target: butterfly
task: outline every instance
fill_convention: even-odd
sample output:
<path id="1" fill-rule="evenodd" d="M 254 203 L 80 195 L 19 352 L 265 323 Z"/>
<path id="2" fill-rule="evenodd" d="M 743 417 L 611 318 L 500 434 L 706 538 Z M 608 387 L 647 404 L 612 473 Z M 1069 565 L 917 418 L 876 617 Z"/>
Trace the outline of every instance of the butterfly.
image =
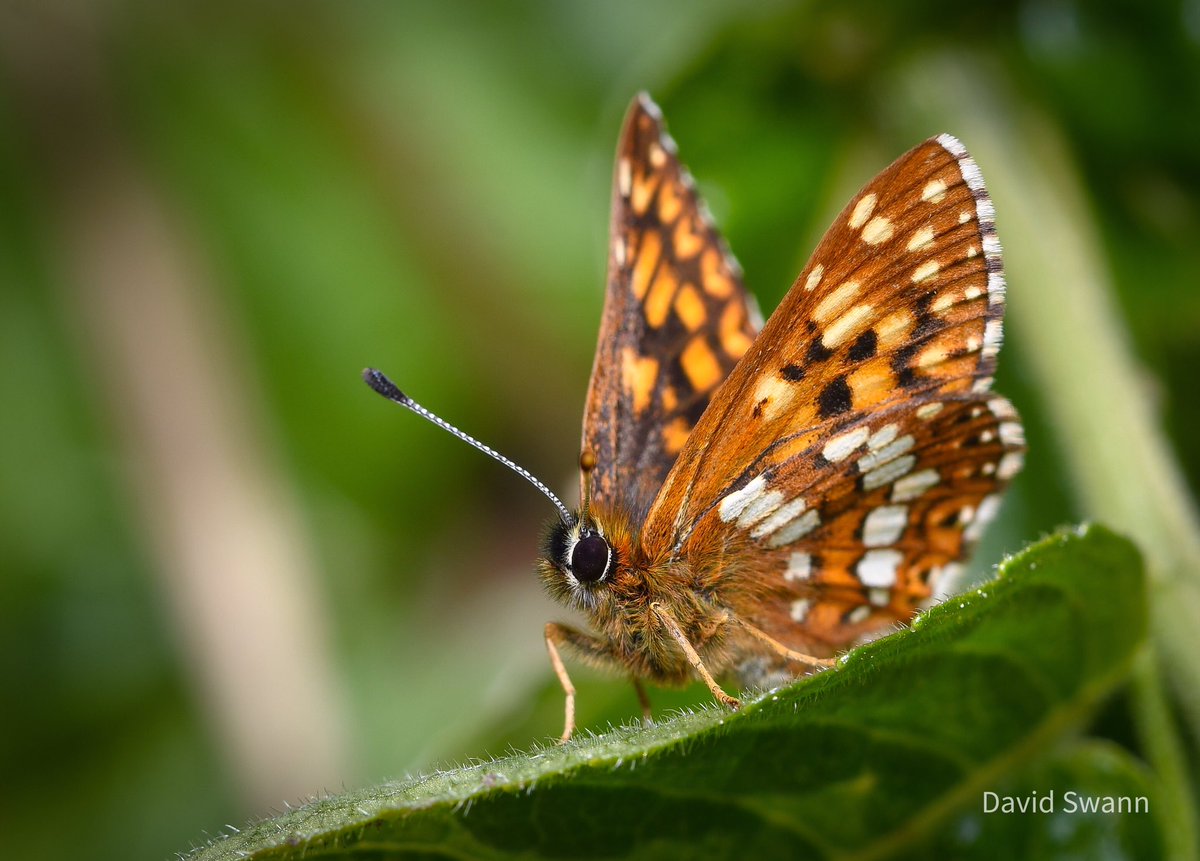
<path id="1" fill-rule="evenodd" d="M 1014 406 L 990 390 L 999 347 L 1006 291 L 993 209 L 977 166 L 958 140 L 944 133 L 913 148 L 872 179 L 836 218 L 789 292 L 765 324 L 664 126 L 659 107 L 640 93 L 627 112 L 616 155 L 605 303 L 583 420 L 580 508 L 570 511 L 534 476 L 412 401 L 377 370 L 363 372 L 370 386 L 510 466 L 550 496 L 561 516 L 545 533 L 537 572 L 551 594 L 589 619 L 591 632 L 552 622 L 544 629 L 549 658 L 566 695 L 563 742 L 575 731 L 575 692 L 560 651 L 630 676 L 648 719 L 643 680 L 674 687 L 699 678 L 728 707 L 741 705 L 716 680 L 729 675 L 744 689 L 771 686 L 831 664 L 836 652 L 906 622 L 960 574 L 963 560 L 999 507 L 1002 492 L 1023 465 L 1024 437 Z"/>

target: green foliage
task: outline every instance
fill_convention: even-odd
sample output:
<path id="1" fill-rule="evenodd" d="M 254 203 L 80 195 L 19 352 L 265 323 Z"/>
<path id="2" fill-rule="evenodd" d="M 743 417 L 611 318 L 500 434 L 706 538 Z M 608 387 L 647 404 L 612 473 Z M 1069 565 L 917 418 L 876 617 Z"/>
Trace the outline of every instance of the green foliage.
<path id="1" fill-rule="evenodd" d="M 623 726 L 553 747 L 321 800 L 218 842 L 194 855 L 192 861 L 248 857 L 276 859 L 355 857 L 419 858 L 616 857 L 626 858 L 903 857 L 933 843 L 961 857 L 993 857 L 998 844 L 1012 848 L 1011 857 L 1054 857 L 1056 848 L 1090 858 L 1104 845 L 1113 857 L 1154 858 L 1163 851 L 1153 813 L 1120 817 L 980 816 L 983 791 L 1147 796 L 1154 811 L 1154 790 L 1125 752 L 1092 742 L 1055 754 L 1052 749 L 1124 678 L 1146 632 L 1142 565 L 1132 545 L 1100 526 L 1054 535 L 1002 564 L 997 580 L 924 613 L 911 628 L 852 651 L 837 668 L 751 699 L 736 715 L 712 705 L 647 728 Z"/>
<path id="2" fill-rule="evenodd" d="M 652 92 L 765 312 L 775 307 L 829 221 L 861 183 L 921 138 L 948 130 L 971 148 L 995 199 L 1010 291 L 997 388 L 1021 409 L 1029 456 L 976 557 L 975 571 L 1060 524 L 1092 519 L 1116 525 L 1145 552 L 1151 600 L 1151 657 L 1200 674 L 1200 631 L 1180 594 L 1200 589 L 1193 496 L 1200 483 L 1200 399 L 1194 396 L 1200 345 L 1200 8 L 1193 0 L 830 3 L 735 0 L 305 3 L 129 2 L 26 5 L 30 14 L 1 16 L 0 164 L 0 580 L 0 688 L 10 693 L 0 724 L 0 845 L 6 858 L 162 858 L 224 822 L 238 823 L 329 787 L 359 786 L 447 759 L 522 746 L 558 730 L 562 706 L 538 633 L 559 612 L 540 599 L 530 569 L 545 502 L 495 465 L 373 397 L 356 377 L 365 364 L 381 366 L 422 401 L 562 489 L 570 485 L 602 297 L 613 148 L 622 111 L 639 88 Z M 1200 737 L 1200 687 L 1145 660 L 1137 681 L 1088 732 L 1152 764 L 1180 858 L 1197 855 L 1190 790 Z M 260 536 L 245 517 L 229 532 L 190 508 L 207 500 L 208 511 L 291 512 L 290 556 L 258 557 L 207 606 L 217 622 L 253 634 L 234 663 L 271 683 L 232 685 L 215 667 L 228 640 L 196 634 L 204 605 L 183 588 L 168 507 L 214 548 L 235 552 Z M 586 727 L 636 711 L 630 687 L 573 669 Z M 102 241 L 125 210 L 97 192 L 116 184 L 117 200 L 155 198 L 182 243 L 165 245 L 153 230 Z M 137 435 L 119 358 L 169 374 L 141 414 L 165 435 L 152 445 Z M 142 301 L 100 314 L 97 304 L 142 273 L 148 298 L 179 290 L 201 314 L 155 316 Z M 191 423 L 165 423 L 184 404 L 240 444 L 228 471 L 195 468 L 216 440 Z M 183 348 L 207 332 L 196 350 L 227 372 L 199 379 L 171 361 L 135 361 L 146 344 Z M 308 661 L 272 640 L 307 589 L 316 617 L 291 632 L 319 653 Z M 238 500 L 223 484 L 253 464 L 276 492 Z M 1011 824 L 989 817 L 979 827 L 1007 828 L 1009 857 L 1038 854 Z M 260 768 L 230 730 L 255 738 L 277 768 Z M 657 707 L 690 705 L 708 693 L 651 692 Z M 321 770 L 305 733 L 342 755 Z M 1071 630 L 1039 630 L 1047 648 L 1071 648 Z M 144 276 L 161 259 L 176 260 L 178 279 Z M 270 571 L 294 591 L 264 601 Z M 167 442 L 185 447 L 164 464 L 147 457 Z M 176 489 L 169 507 L 145 492 L 164 483 Z M 231 566 L 191 572 L 195 589 Z M 1096 307 L 1112 311 L 1114 327 L 1087 322 Z M 222 615 L 260 603 L 250 623 Z M 1020 818 L 1031 842 L 1045 821 Z M 1163 469 L 1142 469 L 1148 446 Z M 97 255 L 81 266 L 80 239 Z M 262 718 L 280 703 L 288 720 Z"/>

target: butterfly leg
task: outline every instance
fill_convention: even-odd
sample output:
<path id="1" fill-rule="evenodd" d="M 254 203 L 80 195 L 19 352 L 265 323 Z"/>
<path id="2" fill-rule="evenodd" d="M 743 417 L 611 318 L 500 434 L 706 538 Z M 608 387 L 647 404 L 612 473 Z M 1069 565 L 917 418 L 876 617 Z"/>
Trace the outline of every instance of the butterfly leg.
<path id="1" fill-rule="evenodd" d="M 545 626 L 545 640 L 552 666 L 565 694 L 565 712 L 564 729 L 559 743 L 566 743 L 573 734 L 575 727 L 575 689 L 559 653 L 558 646 L 567 643 L 593 664 L 602 665 L 611 663 L 612 657 L 605 643 L 598 639 L 561 624 L 550 622 Z"/>
<path id="2" fill-rule="evenodd" d="M 559 743 L 566 743 L 573 733 L 575 726 L 575 698 L 576 692 L 559 653 L 556 642 L 564 642 L 567 638 L 567 629 L 555 623 L 551 622 L 546 624 L 545 633 L 546 644 L 552 666 L 565 693 L 565 716 L 564 729 Z"/>
<path id="3" fill-rule="evenodd" d="M 678 644 L 684 653 L 688 661 L 708 687 L 717 701 L 733 709 L 741 708 L 741 701 L 727 694 L 717 683 L 704 665 L 699 655 L 682 631 L 674 618 L 661 603 L 656 602 L 651 604 L 651 609 Z"/>
<path id="4" fill-rule="evenodd" d="M 815 667 L 833 667 L 836 663 L 836 659 L 819 658 L 795 651 L 780 643 L 759 629 L 740 619 L 736 619 L 737 623 L 749 634 L 767 645 L 775 652 L 787 660 Z"/>
<path id="5" fill-rule="evenodd" d="M 651 704 L 644 686 L 635 675 L 631 680 L 636 692 L 643 716 L 643 722 L 645 726 L 652 726 L 653 722 Z"/>

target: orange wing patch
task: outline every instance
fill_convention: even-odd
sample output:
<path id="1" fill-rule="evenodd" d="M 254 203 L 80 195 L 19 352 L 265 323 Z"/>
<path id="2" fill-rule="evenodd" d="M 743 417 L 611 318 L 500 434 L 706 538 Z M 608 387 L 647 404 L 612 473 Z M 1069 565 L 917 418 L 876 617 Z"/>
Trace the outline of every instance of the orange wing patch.
<path id="1" fill-rule="evenodd" d="M 598 346 L 584 417 L 583 445 L 597 456 L 597 467 L 593 475 L 593 497 L 599 505 L 623 503 L 635 514 L 644 513 L 714 392 L 754 341 L 757 317 L 738 270 L 678 158 L 674 142 L 665 133 L 657 108 L 643 96 L 629 109 L 620 141 L 614 183 L 608 285 Z"/>
<path id="2" fill-rule="evenodd" d="M 659 362 L 655 357 L 638 355 L 632 348 L 626 347 L 622 353 L 622 379 L 624 390 L 631 396 L 633 413 L 642 414 L 650 405 L 653 392 L 658 378 Z"/>
<path id="3" fill-rule="evenodd" d="M 715 353 L 711 350 L 703 336 L 696 336 L 689 341 L 680 358 L 680 363 L 693 391 L 708 391 L 714 388 L 722 379 L 724 375 L 723 370 Z"/>

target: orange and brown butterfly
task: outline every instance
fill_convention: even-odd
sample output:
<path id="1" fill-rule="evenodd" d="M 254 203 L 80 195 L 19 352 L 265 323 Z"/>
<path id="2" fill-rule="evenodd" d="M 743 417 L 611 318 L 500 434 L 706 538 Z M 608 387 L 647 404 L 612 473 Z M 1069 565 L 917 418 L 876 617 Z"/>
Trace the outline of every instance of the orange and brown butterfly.
<path id="1" fill-rule="evenodd" d="M 876 176 L 840 213 L 785 298 L 762 329 L 755 305 L 648 96 L 638 95 L 627 113 L 616 156 L 606 299 L 583 423 L 580 509 L 571 512 L 535 477 L 413 402 L 376 370 L 364 374 L 374 389 L 426 417 L 517 470 L 556 502 L 561 517 L 547 532 L 537 570 L 552 595 L 589 618 L 591 633 L 552 622 L 544 630 L 551 661 L 566 694 L 565 742 L 574 730 L 574 690 L 558 649 L 631 676 L 648 715 L 642 680 L 674 686 L 700 678 L 722 704 L 739 706 L 715 679 L 729 675 L 743 688 L 769 686 L 830 663 L 837 651 L 908 620 L 955 577 L 966 554 L 996 513 L 1003 489 L 1023 465 L 1023 430 L 1013 406 L 990 389 L 1000 341 L 1005 292 L 993 207 L 975 163 L 956 139 L 945 133 L 918 145 Z"/>

